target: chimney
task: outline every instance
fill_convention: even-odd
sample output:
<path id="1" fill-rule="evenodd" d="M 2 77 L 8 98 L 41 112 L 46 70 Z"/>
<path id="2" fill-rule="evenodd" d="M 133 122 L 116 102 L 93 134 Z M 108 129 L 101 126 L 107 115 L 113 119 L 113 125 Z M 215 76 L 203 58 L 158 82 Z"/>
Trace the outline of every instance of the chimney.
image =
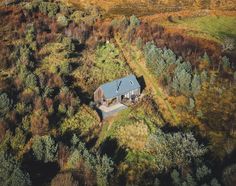
<path id="1" fill-rule="evenodd" d="M 122 82 L 121 80 L 117 86 L 117 88 L 116 92 L 118 92 L 121 84 Z"/>

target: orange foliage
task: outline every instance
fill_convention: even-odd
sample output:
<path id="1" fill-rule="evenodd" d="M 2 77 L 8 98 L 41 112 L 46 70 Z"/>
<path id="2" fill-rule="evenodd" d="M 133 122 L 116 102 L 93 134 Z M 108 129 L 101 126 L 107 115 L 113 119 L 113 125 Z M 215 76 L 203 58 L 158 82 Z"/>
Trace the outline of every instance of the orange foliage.
<path id="1" fill-rule="evenodd" d="M 49 130 L 49 126 L 48 113 L 40 110 L 41 111 L 34 112 L 31 117 L 31 129 L 30 129 L 33 135 L 43 135 L 47 134 L 48 130 Z"/>

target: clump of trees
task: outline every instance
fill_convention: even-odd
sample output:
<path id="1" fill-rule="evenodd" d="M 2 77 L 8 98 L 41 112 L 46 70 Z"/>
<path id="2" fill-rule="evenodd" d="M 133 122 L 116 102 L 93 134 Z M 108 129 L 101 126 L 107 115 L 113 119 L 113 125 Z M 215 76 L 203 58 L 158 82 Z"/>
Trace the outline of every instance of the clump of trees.
<path id="1" fill-rule="evenodd" d="M 57 160 L 58 148 L 58 146 L 54 139 L 50 136 L 35 136 L 33 142 L 32 149 L 34 154 L 37 159 L 45 162 L 52 162 Z"/>
<path id="2" fill-rule="evenodd" d="M 155 162 L 157 167 L 159 171 L 167 170 L 174 167 L 178 167 L 181 170 L 190 164 L 192 160 L 201 157 L 205 154 L 207 150 L 204 146 L 199 144 L 196 139 L 193 135 L 192 133 L 184 133 L 178 132 L 173 134 L 169 133 L 166 134 L 160 130 L 159 129 L 155 135 L 153 135 L 149 136 L 146 147 L 147 151 L 155 156 Z"/>
<path id="3" fill-rule="evenodd" d="M 106 155 L 102 156 L 98 154 L 95 155 L 89 152 L 84 145 L 78 138 L 75 134 L 71 141 L 73 145 L 72 150 L 72 152 L 68 159 L 68 166 L 71 168 L 77 168 L 81 169 L 80 164 L 82 161 L 85 167 L 84 168 L 91 173 L 91 177 L 90 178 L 88 177 L 84 179 L 85 183 L 87 182 L 91 182 L 96 181 L 96 183 L 100 186 L 109 185 L 109 181 L 111 177 L 111 173 L 113 172 L 113 163 L 110 158 L 109 159 Z"/>
<path id="4" fill-rule="evenodd" d="M 164 48 L 165 49 L 157 48 L 154 43 L 150 42 L 148 42 L 144 47 L 144 53 L 146 61 L 147 66 L 150 70 L 161 81 L 163 85 L 167 86 L 168 89 L 175 94 L 179 94 L 180 93 L 187 96 L 191 95 L 195 95 L 199 92 L 201 85 L 204 80 L 201 80 L 199 73 L 197 71 L 193 72 L 191 64 L 188 62 L 183 61 L 182 57 L 177 57 L 175 53 L 172 50 Z"/>
<path id="5" fill-rule="evenodd" d="M 13 185 L 26 186 L 30 186 L 31 184 L 30 178 L 28 173 L 24 172 L 21 167 L 21 163 L 16 160 L 11 154 L 7 154 L 5 151 L 4 153 L 1 149 L 0 154 L 0 184 L 3 185 Z"/>

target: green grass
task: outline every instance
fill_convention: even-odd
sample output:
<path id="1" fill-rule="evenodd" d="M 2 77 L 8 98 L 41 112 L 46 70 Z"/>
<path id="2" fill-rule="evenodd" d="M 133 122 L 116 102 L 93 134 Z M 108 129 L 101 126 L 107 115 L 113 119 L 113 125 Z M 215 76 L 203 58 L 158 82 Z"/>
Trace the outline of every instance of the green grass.
<path id="1" fill-rule="evenodd" d="M 218 42 L 222 42 L 226 37 L 232 38 L 236 41 L 236 19 L 235 17 L 225 16 L 206 16 L 202 17 L 192 18 L 188 18 L 181 20 L 175 20 L 174 19 L 175 23 L 166 22 L 162 24 L 165 26 L 176 27 L 186 29 L 188 34 L 190 35 L 208 39 L 214 40 Z"/>

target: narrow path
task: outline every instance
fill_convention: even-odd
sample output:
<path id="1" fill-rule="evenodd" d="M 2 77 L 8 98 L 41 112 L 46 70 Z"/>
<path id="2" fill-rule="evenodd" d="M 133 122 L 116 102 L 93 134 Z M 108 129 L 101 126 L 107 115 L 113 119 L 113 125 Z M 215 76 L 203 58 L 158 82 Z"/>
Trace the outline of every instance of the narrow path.
<path id="1" fill-rule="evenodd" d="M 165 120 L 170 123 L 175 124 L 179 123 L 179 120 L 176 115 L 174 110 L 171 106 L 166 97 L 162 90 L 158 87 L 157 79 L 153 76 L 147 68 L 145 64 L 145 62 L 142 56 L 136 52 L 134 56 L 134 50 L 133 52 L 131 47 L 123 46 L 123 44 L 119 36 L 115 36 L 115 40 L 117 45 L 122 53 L 126 61 L 135 74 L 139 76 L 143 76 L 144 79 L 147 87 L 149 89 L 152 91 L 155 99 L 153 100 L 156 102 L 160 109 L 163 115 Z"/>

